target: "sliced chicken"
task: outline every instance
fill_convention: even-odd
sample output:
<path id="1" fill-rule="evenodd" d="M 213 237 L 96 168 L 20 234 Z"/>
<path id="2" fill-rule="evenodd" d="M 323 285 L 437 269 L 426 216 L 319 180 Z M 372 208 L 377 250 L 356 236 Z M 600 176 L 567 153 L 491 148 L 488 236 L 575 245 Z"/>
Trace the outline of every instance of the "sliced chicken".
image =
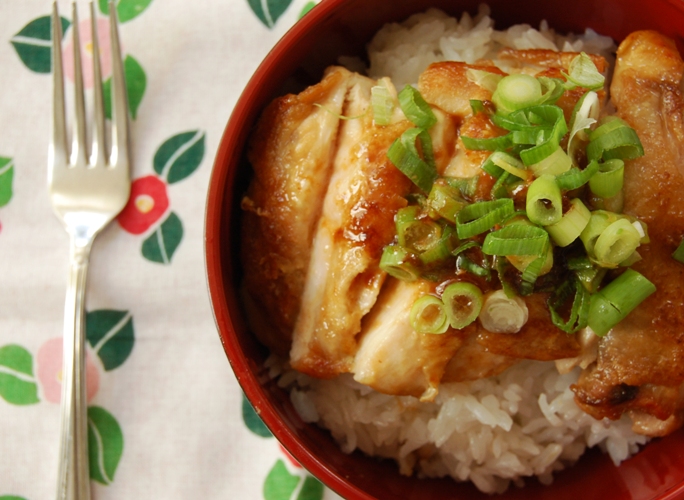
<path id="1" fill-rule="evenodd" d="M 411 326 L 409 317 L 412 303 L 422 296 L 434 293 L 437 284 L 427 281 L 405 282 L 389 277 L 375 306 L 365 319 L 352 371 L 356 380 L 386 394 L 415 396 L 429 401 L 434 399 L 446 365 L 461 345 L 465 333 L 449 329 L 445 334 L 424 334 L 416 332 Z"/>
<path id="2" fill-rule="evenodd" d="M 681 425 L 684 414 L 684 399 L 681 394 L 684 380 L 684 266 L 670 257 L 684 236 L 684 99 L 681 86 L 684 64 L 673 41 L 652 31 L 640 31 L 632 34 L 620 44 L 611 90 L 612 99 L 619 115 L 637 131 L 645 151 L 644 157 L 625 163 L 625 212 L 647 222 L 651 243 L 639 249 L 643 259 L 632 267 L 656 284 L 658 290 L 599 342 L 597 363 L 585 370 L 574 389 L 577 401 L 584 410 L 598 418 L 618 418 L 625 410 L 640 416 L 634 428 L 648 434 L 659 435 L 663 429 Z M 669 424 L 655 425 L 649 415 Z"/>
<path id="3" fill-rule="evenodd" d="M 412 188 L 412 183 L 388 160 L 386 153 L 390 145 L 411 124 L 405 120 L 395 124 L 381 127 L 374 125 L 369 107 L 373 80 L 360 76 L 355 76 L 344 112 L 345 116 L 362 117 L 345 121 L 340 129 L 332 174 L 314 236 L 310 260 L 299 313 L 294 328 L 290 362 L 295 369 L 317 377 L 326 378 L 350 371 L 358 345 L 357 336 L 361 329 L 361 320 L 374 304 L 385 277 L 378 264 L 384 246 L 394 239 L 394 216 L 397 210 L 407 204 L 405 197 Z"/>
<path id="4" fill-rule="evenodd" d="M 346 96 L 355 76 L 343 68 L 331 68 L 320 83 L 309 88 L 298 95 L 288 95 L 275 100 L 264 111 L 250 143 L 249 158 L 254 170 L 254 178 L 242 202 L 244 212 L 242 238 L 242 260 L 247 271 L 244 279 L 245 301 L 253 328 L 263 343 L 284 356 L 289 352 L 293 327 L 298 313 L 311 251 L 311 244 L 332 170 L 333 160 L 337 147 L 338 130 Z"/>

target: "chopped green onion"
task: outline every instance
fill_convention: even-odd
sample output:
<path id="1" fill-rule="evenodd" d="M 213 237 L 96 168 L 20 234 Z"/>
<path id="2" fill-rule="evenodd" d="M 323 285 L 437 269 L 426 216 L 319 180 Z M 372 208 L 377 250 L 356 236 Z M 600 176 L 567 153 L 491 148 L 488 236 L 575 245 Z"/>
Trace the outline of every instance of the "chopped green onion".
<path id="1" fill-rule="evenodd" d="M 464 136 L 460 136 L 466 149 L 482 151 L 494 151 L 507 149 L 512 144 L 511 140 L 512 138 L 511 134 L 505 134 L 507 135 L 489 138 L 475 138 Z"/>
<path id="2" fill-rule="evenodd" d="M 681 241 L 678 247 L 672 255 L 673 258 L 678 261 L 682 263 L 684 263 L 684 240 Z"/>
<path id="3" fill-rule="evenodd" d="M 413 123 L 418 127 L 422 129 L 427 130 L 437 123 L 437 118 L 429 105 L 418 91 L 410 85 L 406 85 L 398 95 L 399 104 L 407 119 Z"/>
<path id="4" fill-rule="evenodd" d="M 424 295 L 416 300 L 412 306 L 409 317 L 410 323 L 412 328 L 419 333 L 428 334 L 441 334 L 445 333 L 449 326 L 448 318 L 446 312 L 443 302 L 437 297 L 430 295 Z"/>
<path id="5" fill-rule="evenodd" d="M 623 274 L 592 296 L 588 320 L 588 325 L 598 337 L 605 335 L 648 297 L 656 291 L 656 287 L 645 277 L 632 269 L 627 269 Z"/>
<path id="6" fill-rule="evenodd" d="M 570 126 L 570 132 L 567 149 L 568 155 L 571 159 L 574 165 L 577 166 L 577 152 L 580 148 L 581 143 L 588 141 L 588 135 L 586 131 L 597 121 L 600 111 L 600 106 L 598 96 L 595 92 L 591 91 L 584 94 L 576 104 L 572 116 Z"/>
<path id="7" fill-rule="evenodd" d="M 492 228 L 514 212 L 514 204 L 512 199 L 504 198 L 499 200 L 476 202 L 465 207 L 458 213 L 456 221 L 458 237 L 462 239 L 468 238 L 485 232 Z"/>
<path id="8" fill-rule="evenodd" d="M 579 281 L 589 293 L 593 293 L 597 291 L 608 270 L 597 265 L 594 265 L 587 269 L 581 269 L 574 272 Z"/>
<path id="9" fill-rule="evenodd" d="M 509 114 L 514 111 L 540 103 L 542 95 L 542 87 L 538 79 L 532 76 L 524 74 L 513 74 L 504 77 L 499 81 L 496 89 L 492 97 L 492 101 L 496 106 L 498 112 L 505 114 Z"/>
<path id="10" fill-rule="evenodd" d="M 475 114 L 486 111 L 486 109 L 483 100 L 472 99 L 468 102 L 470 102 L 472 112 Z"/>
<path id="11" fill-rule="evenodd" d="M 501 229 L 487 234 L 484 241 L 482 249 L 483 253 L 488 255 L 509 256 L 530 256 L 541 257 L 547 250 L 549 237 L 547 232 L 543 229 L 536 226 L 518 223 L 514 223 L 506 226 Z"/>
<path id="12" fill-rule="evenodd" d="M 520 152 L 520 156 L 524 164 L 529 166 L 540 162 L 552 154 L 559 146 L 561 140 L 567 132 L 567 126 L 562 109 L 557 106 L 547 105 L 541 105 L 521 110 L 517 113 L 526 113 L 530 122 L 539 122 L 540 125 L 551 126 L 551 130 L 547 137 L 541 143 Z"/>
<path id="13" fill-rule="evenodd" d="M 452 256 L 455 240 L 455 231 L 451 225 L 445 225 L 441 231 L 441 236 L 437 240 L 432 242 L 428 247 L 419 254 L 419 258 L 424 265 L 438 264 L 445 261 Z"/>
<path id="14" fill-rule="evenodd" d="M 446 309 L 446 313 L 452 328 L 456 329 L 460 329 L 464 328 L 473 322 L 478 316 L 482 307 L 482 293 L 480 289 L 471 283 L 465 282 L 459 282 L 448 285 L 444 290 L 441 297 Z"/>
<path id="15" fill-rule="evenodd" d="M 604 198 L 611 198 L 615 196 L 622 190 L 624 175 L 624 162 L 619 159 L 611 159 L 599 165 L 598 171 L 589 181 L 589 186 L 592 192 L 598 196 Z"/>
<path id="16" fill-rule="evenodd" d="M 565 281 L 560 287 L 557 287 L 549 299 L 548 305 L 554 325 L 566 333 L 574 333 L 586 327 L 587 325 L 591 300 L 591 296 L 580 281 L 576 279 Z M 569 316 L 565 321 L 557 310 L 569 300 L 574 291 L 574 294 Z"/>
<path id="17" fill-rule="evenodd" d="M 467 202 L 462 198 L 460 190 L 450 186 L 444 179 L 438 179 L 433 185 L 427 200 L 427 205 L 433 218 L 442 217 L 455 224 L 456 216 L 461 209 L 467 205 Z"/>
<path id="18" fill-rule="evenodd" d="M 482 278 L 489 280 L 491 279 L 491 269 L 488 267 L 479 265 L 474 262 L 469 258 L 462 254 L 459 254 L 456 259 L 456 268 L 457 272 L 461 271 L 468 272 Z"/>
<path id="19" fill-rule="evenodd" d="M 498 290 L 487 295 L 480 313 L 479 319 L 484 329 L 493 333 L 517 333 L 526 323 L 528 319 L 528 309 L 524 300 L 516 296 L 509 297 L 504 290 Z"/>
<path id="20" fill-rule="evenodd" d="M 371 104 L 373 111 L 373 119 L 377 125 L 389 125 L 392 119 L 392 115 L 395 107 L 395 100 L 389 89 L 385 84 L 382 83 L 371 88 Z"/>
<path id="21" fill-rule="evenodd" d="M 578 238 L 589 222 L 591 216 L 591 212 L 586 207 L 580 199 L 576 198 L 570 201 L 570 207 L 557 223 L 546 226 L 546 229 L 553 240 L 558 246 L 565 247 L 569 245 Z"/>
<path id="22" fill-rule="evenodd" d="M 493 199 L 497 199 L 510 197 L 510 194 L 506 186 L 510 183 L 511 178 L 512 178 L 510 173 L 504 171 L 501 176 L 497 179 L 490 192 L 490 194 Z"/>
<path id="23" fill-rule="evenodd" d="M 565 90 L 564 83 L 561 79 L 541 76 L 537 78 L 542 86 L 543 90 L 543 94 L 539 104 L 554 104 L 563 94 Z"/>
<path id="24" fill-rule="evenodd" d="M 413 205 L 398 210 L 395 216 L 395 223 L 397 238 L 399 245 L 419 252 L 423 252 L 429 248 L 441 238 L 442 234 L 442 228 L 435 222 L 427 218 L 418 218 L 421 212 L 420 207 Z"/>
<path id="25" fill-rule="evenodd" d="M 466 72 L 466 76 L 468 80 L 493 93 L 495 92 L 499 83 L 504 76 L 502 75 L 482 70 L 478 70 L 470 67 Z"/>
<path id="26" fill-rule="evenodd" d="M 533 181 L 528 189 L 526 201 L 526 208 L 528 217 L 533 223 L 545 226 L 557 223 L 562 217 L 562 198 L 560 190 L 553 176 L 543 175 Z"/>
<path id="27" fill-rule="evenodd" d="M 637 158 L 644 155 L 643 147 L 636 132 L 621 119 L 615 118 L 596 128 L 590 135 L 590 141 L 586 149 L 587 158 L 590 160 L 606 160 L 616 158 L 625 160 Z"/>
<path id="28" fill-rule="evenodd" d="M 425 192 L 429 193 L 435 180 L 438 176 L 435 165 L 431 139 L 429 134 L 425 130 L 417 128 L 412 128 L 405 131 L 402 136 L 394 141 L 387 152 L 387 156 L 393 164 L 417 186 Z M 416 144 L 417 139 L 419 141 L 422 149 L 423 157 L 419 154 Z"/>
<path id="29" fill-rule="evenodd" d="M 600 73 L 592 60 L 586 53 L 583 52 L 572 60 L 569 66 L 569 72 L 566 76 L 570 84 L 567 88 L 572 88 L 578 86 L 592 90 L 597 90 L 602 88 L 606 78 Z"/>
<path id="30" fill-rule="evenodd" d="M 414 263 L 415 259 L 415 255 L 407 248 L 397 245 L 388 245 L 383 250 L 379 265 L 380 269 L 392 276 L 403 281 L 414 281 L 419 278 L 420 274 Z"/>
<path id="31" fill-rule="evenodd" d="M 525 169 L 524 164 L 514 157 L 506 153 L 500 151 L 496 151 L 491 154 L 489 158 L 494 165 L 507 172 L 521 179 L 526 180 L 532 176 L 532 172 Z"/>
<path id="32" fill-rule="evenodd" d="M 615 213 L 603 210 L 596 210 L 591 213 L 590 219 L 587 225 L 580 235 L 580 238 L 585 248 L 587 255 L 592 258 L 596 258 L 594 248 L 597 240 L 599 237 L 608 226 L 619 219 L 620 217 Z"/>
<path id="33" fill-rule="evenodd" d="M 558 176 L 568 171 L 572 166 L 572 162 L 569 156 L 565 153 L 561 147 L 557 147 L 551 154 L 537 163 L 529 166 L 529 169 L 538 177 L 542 175 L 547 175 Z"/>
<path id="34" fill-rule="evenodd" d="M 559 185 L 560 189 L 569 191 L 577 189 L 587 183 L 591 178 L 599 170 L 599 166 L 598 162 L 594 160 L 595 161 L 590 162 L 585 169 L 581 170 L 579 168 L 573 167 L 569 170 L 556 178 L 557 184 Z"/>
<path id="35" fill-rule="evenodd" d="M 629 258 L 640 244 L 641 236 L 635 227 L 631 224 L 629 220 L 622 218 L 610 224 L 600 235 L 596 240 L 594 247 L 594 252 L 596 260 L 602 267 L 611 268 L 615 268 L 626 259 Z"/>

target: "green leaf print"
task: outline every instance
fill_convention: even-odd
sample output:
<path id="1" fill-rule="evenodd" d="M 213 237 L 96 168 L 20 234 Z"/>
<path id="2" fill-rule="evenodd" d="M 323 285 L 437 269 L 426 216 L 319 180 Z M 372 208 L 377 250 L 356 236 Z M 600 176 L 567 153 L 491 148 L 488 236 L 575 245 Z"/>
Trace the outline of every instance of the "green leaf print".
<path id="1" fill-rule="evenodd" d="M 146 89 L 147 79 L 145 71 L 136 59 L 129 55 L 124 58 L 124 74 L 126 85 L 130 115 L 132 119 L 136 119 L 138 110 Z M 103 96 L 105 108 L 105 114 L 107 118 L 111 119 L 112 115 L 111 110 L 111 89 L 112 81 L 110 76 L 103 84 Z"/>
<path id="2" fill-rule="evenodd" d="M 0 500 L 27 500 L 23 497 L 12 495 L 2 495 L 1 497 L 0 495 Z"/>
<path id="3" fill-rule="evenodd" d="M 283 460 L 279 459 L 269 473 L 264 483 L 263 490 L 263 495 L 265 500 L 289 500 L 297 487 L 301 479 L 298 475 L 291 474 L 287 469 Z"/>
<path id="4" fill-rule="evenodd" d="M 116 419 L 108 412 L 101 407 L 92 406 L 88 407 L 88 440 L 90 475 L 91 479 L 105 485 L 111 484 L 123 452 L 123 436 L 121 428 Z"/>
<path id="5" fill-rule="evenodd" d="M 12 37 L 11 42 L 20 59 L 28 69 L 38 73 L 51 73 L 51 50 L 52 44 L 51 21 L 50 16 L 43 16 L 31 21 Z M 69 21 L 62 17 L 62 33 L 64 33 L 70 25 Z"/>
<path id="6" fill-rule="evenodd" d="M 298 495 L 297 496 L 297 500 L 322 500 L 324 492 L 324 487 L 322 483 L 317 479 L 313 476 L 307 475 L 305 478 L 304 483 Z"/>
<path id="7" fill-rule="evenodd" d="M 279 17 L 285 12 L 292 2 L 292 0 L 248 0 L 248 4 L 257 17 L 269 28 L 273 28 Z"/>
<path id="8" fill-rule="evenodd" d="M 129 311 L 101 309 L 86 313 L 86 338 L 102 362 L 106 371 L 112 370 L 124 363 L 132 351 L 134 343 L 134 336 L 133 319 Z"/>
<path id="9" fill-rule="evenodd" d="M 171 212 L 168 217 L 142 244 L 142 254 L 147 260 L 164 264 L 169 264 L 174 253 L 178 247 L 183 237 L 183 227 L 180 219 L 175 213 Z"/>
<path id="10" fill-rule="evenodd" d="M 301 10 L 299 16 L 299 20 L 316 6 L 316 2 L 314 1 L 310 1 L 305 4 Z"/>
<path id="11" fill-rule="evenodd" d="M 193 173 L 200 165 L 204 156 L 205 148 L 205 133 L 199 130 L 195 130 L 177 134 L 166 140 L 156 151 L 153 162 L 153 166 L 156 173 L 162 178 L 166 179 L 168 184 L 172 184 L 184 179 Z"/>
<path id="12" fill-rule="evenodd" d="M 0 157 L 0 207 L 4 206 L 11 200 L 13 193 L 13 188 L 14 166 L 11 158 Z"/>
<path id="13" fill-rule="evenodd" d="M 120 0 L 115 1 L 118 18 L 121 23 L 124 23 L 138 16 L 148 7 L 152 0 Z M 100 11 L 106 15 L 109 15 L 109 0 L 98 0 Z"/>
<path id="14" fill-rule="evenodd" d="M 267 438 L 273 437 L 271 432 L 256 412 L 251 404 L 243 393 L 242 404 L 242 417 L 245 424 L 250 431 L 259 436 Z"/>
<path id="15" fill-rule="evenodd" d="M 21 346 L 13 344 L 9 344 L 0 348 L 0 395 L 9 403 L 17 405 L 27 405 L 39 402 L 38 393 L 38 388 L 33 373 L 33 358 L 30 352 Z"/>

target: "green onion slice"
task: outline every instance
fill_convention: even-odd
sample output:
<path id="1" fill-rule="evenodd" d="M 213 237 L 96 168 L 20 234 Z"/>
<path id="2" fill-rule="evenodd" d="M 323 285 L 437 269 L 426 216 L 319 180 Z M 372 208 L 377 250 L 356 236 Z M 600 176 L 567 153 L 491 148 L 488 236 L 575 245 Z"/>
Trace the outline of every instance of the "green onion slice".
<path id="1" fill-rule="evenodd" d="M 684 240 L 681 241 L 678 247 L 672 255 L 673 258 L 679 262 L 684 263 Z"/>
<path id="2" fill-rule="evenodd" d="M 542 96 L 542 86 L 538 79 L 532 76 L 524 74 L 514 74 L 503 77 L 499 82 L 496 89 L 492 96 L 492 101 L 496 106 L 498 113 L 509 114 L 514 111 L 534 105 L 539 103 Z"/>
<path id="3" fill-rule="evenodd" d="M 521 179 L 526 180 L 532 176 L 532 172 L 526 169 L 522 162 L 513 156 L 501 151 L 496 151 L 491 154 L 488 160 L 497 167 Z"/>
<path id="4" fill-rule="evenodd" d="M 442 334 L 446 332 L 449 326 L 449 323 L 444 304 L 438 297 L 430 295 L 424 295 L 416 300 L 412 306 L 409 316 L 411 327 L 417 332 L 425 334 Z"/>
<path id="5" fill-rule="evenodd" d="M 591 213 L 590 221 L 580 235 L 580 238 L 585 248 L 586 253 L 590 258 L 595 259 L 596 257 L 594 248 L 597 240 L 599 237 L 608 226 L 620 218 L 617 214 L 603 210 L 596 210 Z"/>
<path id="6" fill-rule="evenodd" d="M 587 326 L 591 301 L 591 295 L 577 278 L 566 281 L 554 291 L 547 303 L 554 325 L 566 333 L 575 333 Z M 568 319 L 564 320 L 559 311 L 560 307 L 567 303 L 572 295 L 572 302 Z"/>
<path id="7" fill-rule="evenodd" d="M 600 103 L 596 92 L 591 91 L 584 94 L 580 99 L 573 110 L 570 126 L 570 132 L 567 149 L 569 157 L 570 157 L 574 166 L 577 166 L 577 153 L 581 148 L 581 144 L 589 139 L 587 132 L 593 124 L 597 122 L 600 111 Z"/>
<path id="8" fill-rule="evenodd" d="M 508 198 L 498 199 L 499 200 L 476 202 L 465 207 L 458 213 L 456 221 L 458 237 L 464 239 L 486 232 L 502 221 L 510 214 L 514 213 L 514 201 Z"/>
<path id="9" fill-rule="evenodd" d="M 442 236 L 442 227 L 431 219 L 427 218 L 420 218 L 421 210 L 418 206 L 412 205 L 398 210 L 395 216 L 395 224 L 398 244 L 402 246 L 420 252 L 425 251 L 438 241 Z"/>
<path id="10" fill-rule="evenodd" d="M 487 234 L 482 247 L 482 252 L 488 255 L 507 256 L 533 256 L 538 257 L 545 256 L 548 247 L 549 239 L 548 233 L 543 229 L 533 225 L 529 225 L 520 223 L 522 224 L 510 224 L 496 231 Z"/>
<path id="11" fill-rule="evenodd" d="M 529 166 L 530 170 L 538 177 L 544 175 L 558 176 L 568 171 L 572 166 L 572 162 L 569 156 L 565 153 L 561 147 L 557 147 L 551 154 L 537 163 Z"/>
<path id="12" fill-rule="evenodd" d="M 560 189 L 568 191 L 574 190 L 579 188 L 588 182 L 594 174 L 598 173 L 599 167 L 598 161 L 592 161 L 582 170 L 576 167 L 572 167 L 571 169 L 561 175 L 557 176 L 556 181 Z"/>
<path id="13" fill-rule="evenodd" d="M 569 83 L 568 88 L 572 88 L 578 86 L 592 90 L 597 90 L 603 88 L 605 81 L 605 77 L 600 73 L 592 60 L 586 53 L 583 52 L 571 61 L 568 74 L 564 74 Z"/>
<path id="14" fill-rule="evenodd" d="M 528 189 L 526 201 L 526 208 L 528 217 L 533 223 L 545 226 L 557 223 L 562 217 L 562 198 L 560 189 L 554 177 L 549 175 L 543 175 L 536 179 L 530 185 Z"/>
<path id="15" fill-rule="evenodd" d="M 465 136 L 461 136 L 461 139 L 465 147 L 470 150 L 487 151 L 491 151 L 504 150 L 511 146 L 512 142 L 512 137 L 510 133 L 502 136 L 487 138 L 476 138 Z"/>
<path id="16" fill-rule="evenodd" d="M 438 176 L 436 169 L 431 139 L 429 133 L 422 129 L 418 128 L 412 128 L 405 131 L 400 138 L 396 139 L 387 151 L 387 155 L 391 162 L 418 187 L 425 192 L 429 193 L 435 180 Z M 419 153 L 415 142 L 419 140 L 422 151 L 422 158 Z"/>
<path id="17" fill-rule="evenodd" d="M 442 263 L 451 257 L 454 245 L 456 239 L 455 230 L 452 225 L 444 225 L 441 231 L 441 235 L 438 240 L 434 241 L 423 251 L 419 255 L 420 261 L 425 265 L 430 265 Z"/>
<path id="18" fill-rule="evenodd" d="M 435 219 L 441 217 L 446 219 L 455 224 L 456 216 L 461 209 L 467 205 L 467 202 L 462 198 L 460 190 L 450 186 L 444 179 L 438 179 L 433 185 L 427 200 L 427 205 L 431 215 Z"/>
<path id="19" fill-rule="evenodd" d="M 627 218 L 621 218 L 607 226 L 596 240 L 594 247 L 594 251 L 595 257 L 599 265 L 606 268 L 615 268 L 631 256 L 640 244 L 641 236 L 637 230 Z"/>
<path id="20" fill-rule="evenodd" d="M 429 105 L 418 91 L 410 85 L 406 85 L 398 95 L 399 104 L 407 119 L 413 123 L 418 127 L 427 130 L 437 123 L 437 118 Z"/>
<path id="21" fill-rule="evenodd" d="M 624 273 L 592 296 L 588 319 L 588 325 L 598 337 L 605 335 L 648 297 L 656 291 L 655 285 L 642 275 L 632 269 L 627 269 Z"/>
<path id="22" fill-rule="evenodd" d="M 599 164 L 598 172 L 589 180 L 589 187 L 594 194 L 602 198 L 611 198 L 617 195 L 623 189 L 624 175 L 624 164 L 623 160 L 617 159 L 610 159 L 603 163 Z"/>
<path id="23" fill-rule="evenodd" d="M 529 314 L 525 301 L 521 298 L 516 296 L 508 296 L 504 290 L 498 290 L 487 295 L 479 317 L 480 322 L 485 330 L 494 333 L 517 333 L 526 324 Z"/>
<path id="24" fill-rule="evenodd" d="M 373 112 L 373 119 L 377 125 L 388 125 L 392 122 L 392 117 L 395 107 L 395 100 L 387 85 L 381 82 L 379 84 L 372 87 L 371 90 L 371 104 Z"/>
<path id="25" fill-rule="evenodd" d="M 471 109 L 474 115 L 475 114 L 482 112 L 486 112 L 486 108 L 484 103 L 482 100 L 472 99 L 468 102 L 470 102 Z"/>
<path id="26" fill-rule="evenodd" d="M 591 217 L 591 213 L 580 199 L 576 198 L 570 201 L 570 207 L 563 215 L 560 221 L 545 228 L 551 237 L 555 244 L 561 247 L 565 247 L 569 245 L 577 239 L 588 224 Z"/>
<path id="27" fill-rule="evenodd" d="M 444 290 L 441 297 L 444 304 L 449 323 L 453 329 L 461 329 L 471 324 L 478 316 L 482 307 L 483 301 L 483 296 L 481 291 L 478 287 L 471 283 L 465 282 L 459 282 L 448 285 Z"/>
<path id="28" fill-rule="evenodd" d="M 414 281 L 419 278 L 420 274 L 414 263 L 415 259 L 415 255 L 407 248 L 397 245 L 389 245 L 384 248 L 379 265 L 380 269 L 392 276 L 403 281 Z"/>
<path id="29" fill-rule="evenodd" d="M 586 149 L 587 158 L 590 160 L 607 160 L 615 158 L 626 160 L 637 158 L 644 155 L 643 147 L 636 132 L 622 120 L 618 118 L 613 118 L 600 126 L 590 133 L 590 141 Z"/>

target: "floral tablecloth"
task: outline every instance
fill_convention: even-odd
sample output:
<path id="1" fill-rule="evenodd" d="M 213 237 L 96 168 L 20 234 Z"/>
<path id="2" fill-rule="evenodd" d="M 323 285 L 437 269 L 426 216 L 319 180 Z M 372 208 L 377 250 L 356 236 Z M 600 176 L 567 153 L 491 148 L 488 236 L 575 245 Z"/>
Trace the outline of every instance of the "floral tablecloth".
<path id="1" fill-rule="evenodd" d="M 207 187 L 214 155 L 229 115 L 246 82 L 271 47 L 315 3 L 302 0 L 117 0 L 132 124 L 133 183 L 130 204 L 94 244 L 86 303 L 90 463 L 92 491 L 94 499 L 219 499 L 314 500 L 337 497 L 290 459 L 247 404 L 221 347 L 210 308 L 206 285 L 203 255 L 203 220 Z M 50 4 L 49 0 L 1 0 L 0 13 L 0 499 L 53 499 L 56 489 L 63 312 L 68 258 L 68 237 L 51 209 L 46 189 L 47 149 L 51 111 Z M 105 77 L 109 78 L 107 1 L 95 1 Z M 66 55 L 70 50 L 71 4 L 59 0 L 64 36 L 60 42 Z M 90 36 L 88 4 L 79 0 L 82 37 Z M 84 42 L 84 56 L 88 67 L 90 43 Z"/>

